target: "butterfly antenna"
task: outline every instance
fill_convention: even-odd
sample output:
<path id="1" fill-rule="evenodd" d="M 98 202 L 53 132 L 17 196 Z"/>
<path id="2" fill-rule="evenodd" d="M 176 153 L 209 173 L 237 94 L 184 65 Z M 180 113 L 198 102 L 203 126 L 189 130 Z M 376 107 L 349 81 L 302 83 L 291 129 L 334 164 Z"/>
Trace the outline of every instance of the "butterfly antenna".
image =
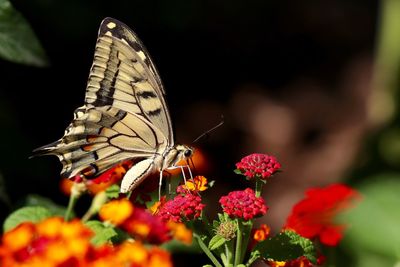
<path id="1" fill-rule="evenodd" d="M 225 116 L 221 115 L 221 121 L 216 125 L 210 129 L 203 133 L 195 139 L 192 143 L 195 143 L 204 137 L 208 137 L 210 133 L 218 128 L 224 124 L 224 117 Z"/>

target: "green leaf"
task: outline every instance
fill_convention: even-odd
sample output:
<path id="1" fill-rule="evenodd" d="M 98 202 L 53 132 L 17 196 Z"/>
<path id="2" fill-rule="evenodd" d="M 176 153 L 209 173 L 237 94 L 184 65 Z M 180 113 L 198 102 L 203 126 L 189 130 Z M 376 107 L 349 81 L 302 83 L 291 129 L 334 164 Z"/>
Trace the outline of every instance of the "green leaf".
<path id="1" fill-rule="evenodd" d="M 39 195 L 31 194 L 27 196 L 26 195 L 24 202 L 25 206 L 40 206 L 45 208 L 54 216 L 64 216 L 64 215 L 66 211 L 66 207 L 59 205 L 55 203 L 51 200 L 47 198 L 46 198 Z M 71 217 L 75 217 L 74 215 Z"/>
<path id="2" fill-rule="evenodd" d="M 295 259 L 299 257 L 304 256 L 308 258 L 311 262 L 316 263 L 315 250 L 312 242 L 308 239 L 301 236 L 292 231 L 286 231 L 280 233 L 275 236 L 261 242 L 256 245 L 255 250 L 258 250 L 262 258 L 269 259 L 276 261 L 286 261 Z"/>
<path id="3" fill-rule="evenodd" d="M 162 248 L 172 253 L 198 253 L 202 252 L 202 251 L 197 242 L 192 242 L 192 244 L 190 245 L 184 243 L 174 239 L 172 240 L 162 244 L 161 247 Z"/>
<path id="4" fill-rule="evenodd" d="M 106 196 L 110 199 L 114 199 L 119 197 L 120 189 L 119 185 L 115 184 L 112 185 L 106 189 Z"/>
<path id="5" fill-rule="evenodd" d="M 15 227 L 21 223 L 26 222 L 31 222 L 36 223 L 41 221 L 44 219 L 52 216 L 51 212 L 46 209 L 46 208 L 38 206 L 34 207 L 24 207 L 17 210 L 11 213 L 6 219 L 3 225 L 3 231 L 7 231 L 10 230 Z"/>
<path id="6" fill-rule="evenodd" d="M 212 223 L 213 229 L 217 229 L 219 227 L 220 223 L 219 221 L 215 220 L 214 219 Z"/>
<path id="7" fill-rule="evenodd" d="M 400 175 L 396 173 L 379 174 L 374 177 L 365 178 L 363 183 L 355 187 L 362 194 L 362 200 L 356 207 L 340 217 L 340 221 L 344 222 L 351 227 L 346 230 L 342 244 L 352 255 L 356 255 L 359 260 L 365 256 L 365 252 L 369 253 L 371 257 L 385 257 L 393 261 L 390 265 L 380 264 L 378 266 L 394 266 L 395 261 L 399 259 L 400 255 L 400 208 Z"/>
<path id="8" fill-rule="evenodd" d="M 118 244 L 123 242 L 127 240 L 132 238 L 128 233 L 119 228 L 114 228 L 114 229 L 117 234 L 117 235 L 112 237 L 111 240 L 113 244 Z"/>
<path id="9" fill-rule="evenodd" d="M 91 242 L 94 245 L 98 246 L 106 243 L 111 242 L 112 238 L 116 237 L 118 235 L 114 228 L 110 226 L 105 226 L 102 222 L 94 220 L 92 220 L 85 223 L 85 225 L 89 228 L 95 233 L 94 237 L 92 237 Z"/>
<path id="10" fill-rule="evenodd" d="M 48 65 L 47 59 L 44 51 L 30 26 L 20 13 L 12 7 L 11 3 L 7 0 L 0 0 L 0 57 L 7 60 L 17 63 L 41 67 Z"/>
<path id="11" fill-rule="evenodd" d="M 218 249 L 220 247 L 226 243 L 226 239 L 223 237 L 219 235 L 216 235 L 212 237 L 208 245 L 209 249 L 212 250 Z"/>
<path id="12" fill-rule="evenodd" d="M 234 172 L 236 174 L 243 175 L 243 174 L 239 169 L 235 169 Z"/>

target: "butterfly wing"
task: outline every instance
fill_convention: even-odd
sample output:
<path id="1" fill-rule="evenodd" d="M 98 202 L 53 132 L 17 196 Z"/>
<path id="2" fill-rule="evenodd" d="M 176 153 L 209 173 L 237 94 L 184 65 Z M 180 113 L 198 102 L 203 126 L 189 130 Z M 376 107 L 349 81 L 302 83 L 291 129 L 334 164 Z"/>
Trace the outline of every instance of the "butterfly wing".
<path id="1" fill-rule="evenodd" d="M 167 141 L 174 140 L 171 122 L 166 103 L 164 99 L 164 89 L 156 68 L 144 46 L 132 30 L 131 30 L 124 24 L 112 18 L 105 18 L 101 24 L 95 50 L 94 60 L 89 77 L 88 84 L 86 92 L 85 103 L 87 107 L 110 105 L 142 116 L 152 123 L 152 125 L 163 133 Z"/>
<path id="2" fill-rule="evenodd" d="M 62 176 L 69 178 L 81 173 L 88 177 L 98 175 L 117 163 L 129 159 L 150 158 L 163 153 L 167 147 L 173 146 L 173 133 L 169 114 L 164 98 L 164 92 L 162 84 L 156 69 L 144 47 L 135 34 L 124 24 L 114 19 L 106 18 L 101 24 L 95 50 L 94 60 L 89 76 L 85 99 L 85 105 L 75 111 L 73 120 L 60 140 L 35 150 L 34 153 L 39 155 L 54 154 L 58 156 L 63 165 Z"/>

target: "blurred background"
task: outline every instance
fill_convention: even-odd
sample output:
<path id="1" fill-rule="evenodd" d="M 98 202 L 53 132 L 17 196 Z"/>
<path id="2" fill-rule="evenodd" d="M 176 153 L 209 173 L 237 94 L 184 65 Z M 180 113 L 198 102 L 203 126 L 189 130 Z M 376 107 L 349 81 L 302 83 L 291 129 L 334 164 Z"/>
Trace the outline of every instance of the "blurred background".
<path id="1" fill-rule="evenodd" d="M 364 194 L 364 202 L 344 219 L 351 226 L 342 245 L 335 252 L 339 266 L 394 266 L 400 257 L 400 132 L 399 123 L 400 0 L 254 1 L 185 1 L 181 0 L 159 1 L 92 1 L 12 0 L 11 4 L 23 15 L 34 31 L 46 56 L 23 64 L 0 59 L 1 80 L 0 91 L 0 200 L 2 220 L 30 194 L 39 194 L 65 206 L 68 198 L 60 193 L 59 186 L 61 165 L 56 157 L 28 159 L 33 149 L 54 141 L 61 137 L 75 109 L 83 104 L 86 83 L 93 56 L 98 27 L 104 16 L 114 17 L 131 27 L 143 41 L 157 66 L 167 91 L 167 98 L 178 142 L 189 144 L 198 136 L 218 123 L 223 115 L 226 122 L 206 139 L 196 145 L 205 156 L 208 165 L 203 174 L 217 183 L 207 196 L 208 203 L 216 203 L 220 196 L 234 189 L 251 186 L 232 173 L 236 163 L 245 155 L 256 152 L 275 155 L 283 166 L 283 172 L 271 179 L 263 196 L 270 207 L 266 222 L 277 232 L 282 226 L 294 203 L 303 197 L 307 188 L 339 182 L 349 183 Z M 0 31 L 5 16 L 0 4 Z M 9 25 L 11 31 L 18 31 L 18 23 Z M 176 263 L 184 265 L 184 260 L 176 257 Z"/>

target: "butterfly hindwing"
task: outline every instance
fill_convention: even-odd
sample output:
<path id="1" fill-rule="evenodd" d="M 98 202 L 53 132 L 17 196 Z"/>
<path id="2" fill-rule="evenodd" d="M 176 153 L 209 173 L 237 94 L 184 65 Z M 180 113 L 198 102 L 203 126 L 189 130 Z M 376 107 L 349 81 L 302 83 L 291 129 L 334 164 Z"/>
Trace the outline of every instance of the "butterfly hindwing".
<path id="1" fill-rule="evenodd" d="M 59 141 L 35 150 L 36 153 L 47 154 L 54 154 L 58 156 L 63 165 L 62 176 L 67 178 L 74 176 L 87 168 L 91 169 L 91 177 L 103 172 L 117 163 L 128 159 L 150 157 L 157 152 L 158 138 L 162 138 L 162 134 L 156 132 L 144 140 L 142 136 L 150 132 L 156 131 L 147 121 L 135 115 L 110 107 L 87 108 L 83 113 L 80 107 L 75 113 L 75 118 L 67 129 L 64 136 Z M 131 125 L 136 125 L 132 129 Z"/>

